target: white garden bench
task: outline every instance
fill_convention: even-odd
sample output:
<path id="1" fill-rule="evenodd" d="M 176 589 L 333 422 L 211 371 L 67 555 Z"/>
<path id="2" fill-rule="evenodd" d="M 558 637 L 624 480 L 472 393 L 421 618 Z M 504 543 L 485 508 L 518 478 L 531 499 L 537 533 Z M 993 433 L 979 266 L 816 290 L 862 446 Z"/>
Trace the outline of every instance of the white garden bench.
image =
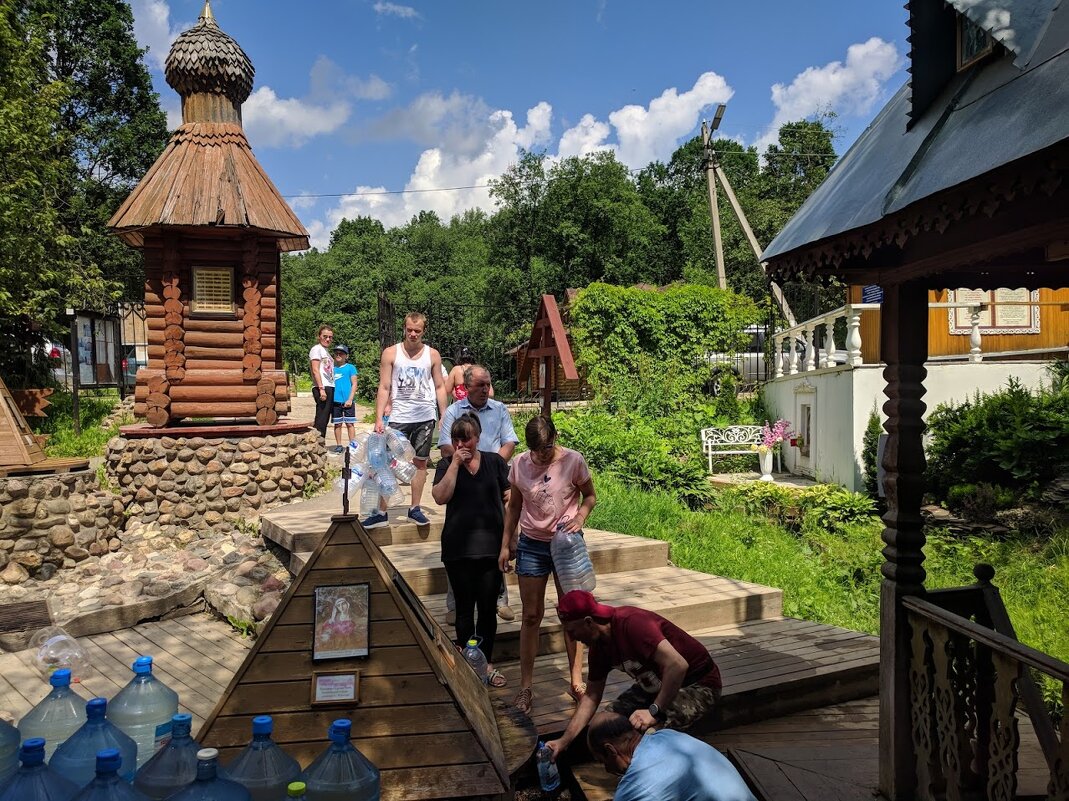
<path id="1" fill-rule="evenodd" d="M 764 426 L 748 425 L 738 425 L 718 428 L 701 429 L 702 450 L 708 456 L 709 472 L 713 474 L 713 460 L 714 456 L 737 455 L 757 455 L 751 446 L 763 443 Z"/>

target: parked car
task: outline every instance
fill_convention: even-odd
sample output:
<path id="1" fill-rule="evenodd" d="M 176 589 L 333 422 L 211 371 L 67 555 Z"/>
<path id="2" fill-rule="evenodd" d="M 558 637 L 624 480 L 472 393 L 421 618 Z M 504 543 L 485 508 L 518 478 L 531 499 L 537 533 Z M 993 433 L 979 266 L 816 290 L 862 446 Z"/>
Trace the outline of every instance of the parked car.
<path id="1" fill-rule="evenodd" d="M 136 384 L 136 375 L 138 370 L 142 367 L 146 366 L 144 362 L 139 361 L 136 354 L 136 347 L 131 346 L 126 349 L 125 354 L 121 362 L 122 373 L 124 385 L 128 390 L 133 388 Z"/>
<path id="2" fill-rule="evenodd" d="M 56 386 L 70 390 L 72 386 L 72 374 L 73 364 L 69 350 L 61 343 L 44 339 L 39 352 L 48 362 L 51 374 Z"/>

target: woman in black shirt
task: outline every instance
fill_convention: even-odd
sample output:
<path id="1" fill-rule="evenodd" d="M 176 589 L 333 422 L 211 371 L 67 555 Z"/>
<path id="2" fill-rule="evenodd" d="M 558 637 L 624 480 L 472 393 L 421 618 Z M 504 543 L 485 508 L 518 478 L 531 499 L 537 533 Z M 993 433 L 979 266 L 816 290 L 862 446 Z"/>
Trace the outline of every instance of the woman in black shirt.
<path id="1" fill-rule="evenodd" d="M 493 651 L 497 625 L 497 598 L 503 577 L 498 566 L 501 534 L 504 523 L 504 503 L 509 487 L 507 463 L 498 453 L 477 449 L 482 427 L 476 414 L 468 412 L 457 418 L 450 431 L 454 449 L 453 455 L 438 462 L 431 495 L 437 503 L 446 505 L 446 515 L 441 538 L 441 554 L 456 600 L 456 642 L 462 648 L 475 633 L 481 640 L 480 647 L 490 665 L 488 683 L 496 688 L 506 686 L 505 677 L 493 667 Z"/>

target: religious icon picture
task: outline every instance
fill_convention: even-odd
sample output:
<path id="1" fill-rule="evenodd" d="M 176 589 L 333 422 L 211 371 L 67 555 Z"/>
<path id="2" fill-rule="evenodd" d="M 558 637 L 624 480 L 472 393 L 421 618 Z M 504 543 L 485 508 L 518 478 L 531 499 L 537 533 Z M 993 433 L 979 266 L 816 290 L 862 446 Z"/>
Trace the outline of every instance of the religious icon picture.
<path id="1" fill-rule="evenodd" d="M 369 583 L 360 584 L 321 586 L 315 588 L 315 606 L 313 656 L 314 661 L 368 656 L 369 652 Z"/>

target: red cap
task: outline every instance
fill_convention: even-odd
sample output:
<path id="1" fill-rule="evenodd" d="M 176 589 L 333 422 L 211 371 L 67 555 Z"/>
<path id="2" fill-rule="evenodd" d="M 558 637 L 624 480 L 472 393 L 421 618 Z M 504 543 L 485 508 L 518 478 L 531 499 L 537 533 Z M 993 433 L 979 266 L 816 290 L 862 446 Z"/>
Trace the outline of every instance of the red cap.
<path id="1" fill-rule="evenodd" d="M 571 590 L 559 599 L 557 607 L 558 616 L 562 622 L 567 622 L 580 620 L 586 617 L 598 618 L 604 620 L 612 619 L 614 607 L 599 603 L 590 592 L 583 590 Z"/>

